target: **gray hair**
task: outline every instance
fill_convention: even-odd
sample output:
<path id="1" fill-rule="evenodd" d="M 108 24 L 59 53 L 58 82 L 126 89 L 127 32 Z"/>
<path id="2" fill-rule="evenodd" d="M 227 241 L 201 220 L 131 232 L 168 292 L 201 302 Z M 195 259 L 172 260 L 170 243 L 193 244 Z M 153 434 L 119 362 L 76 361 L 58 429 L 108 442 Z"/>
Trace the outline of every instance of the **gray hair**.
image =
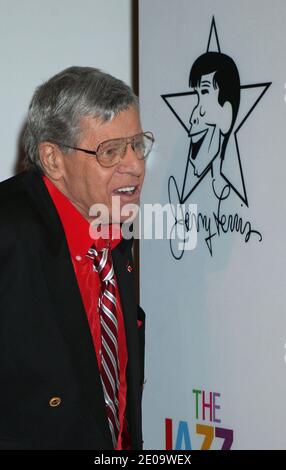
<path id="1" fill-rule="evenodd" d="M 30 103 L 26 126 L 23 138 L 23 142 L 26 155 L 26 163 L 28 167 L 37 167 L 43 173 L 43 168 L 39 156 L 39 144 L 44 141 L 61 142 L 71 146 L 76 146 L 81 132 L 80 125 L 81 117 L 90 116 L 98 119 L 102 122 L 110 121 L 114 116 L 132 106 L 139 108 L 138 99 L 129 86 L 122 81 L 98 69 L 87 67 L 72 66 L 57 74 L 37 88 Z M 62 146 L 62 150 L 68 153 L 72 151 Z"/>

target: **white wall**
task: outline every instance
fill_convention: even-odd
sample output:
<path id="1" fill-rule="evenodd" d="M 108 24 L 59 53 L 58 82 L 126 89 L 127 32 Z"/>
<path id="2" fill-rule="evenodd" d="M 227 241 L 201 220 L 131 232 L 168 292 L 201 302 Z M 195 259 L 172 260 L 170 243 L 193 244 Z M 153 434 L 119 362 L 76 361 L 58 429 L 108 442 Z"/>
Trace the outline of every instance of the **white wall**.
<path id="1" fill-rule="evenodd" d="M 141 302 L 147 316 L 146 329 L 146 382 L 144 390 L 144 448 L 161 449 L 165 446 L 165 418 L 172 420 L 172 449 L 201 448 L 204 439 L 201 424 L 214 439 L 209 441 L 211 449 L 222 448 L 225 442 L 221 435 L 233 432 L 233 449 L 286 449 L 286 387 L 285 242 L 286 222 L 285 173 L 286 169 L 285 146 L 286 110 L 285 97 L 286 63 L 285 59 L 286 39 L 285 31 L 286 13 L 286 0 L 232 0 L 140 0 L 140 92 L 143 127 L 154 132 L 156 144 L 146 176 L 141 203 L 169 203 L 168 182 L 176 182 L 181 196 L 183 187 L 193 191 L 186 201 L 186 211 L 190 203 L 196 203 L 211 231 L 212 256 L 207 246 L 208 231 L 201 222 L 196 250 L 185 252 L 179 261 L 171 255 L 169 240 L 140 240 Z M 194 144 L 187 132 L 190 127 L 189 120 L 197 103 L 201 105 L 198 119 L 208 133 L 207 124 L 214 126 L 219 115 L 219 106 L 212 108 L 215 99 L 206 106 L 193 95 L 177 95 L 190 92 L 189 81 L 190 68 L 198 57 L 206 51 L 214 14 L 221 51 L 231 56 L 237 65 L 241 81 L 241 99 L 234 129 L 238 147 L 234 147 L 230 138 L 222 168 L 224 174 L 228 173 L 232 188 L 220 204 L 212 188 L 221 195 L 220 185 L 227 188 L 226 181 L 217 173 L 213 179 L 209 171 L 201 181 L 194 175 L 193 160 L 188 159 L 189 146 Z M 232 231 L 222 224 L 236 215 L 261 233 L 262 240 L 253 232 L 248 240 L 236 230 Z M 239 152 L 249 206 L 244 203 L 234 190 L 240 184 L 237 148 Z M 202 412 L 203 391 L 209 403 L 216 393 L 218 407 L 216 415 Z M 184 205 L 170 183 L 171 203 Z M 168 95 L 172 108 L 186 125 L 186 130 L 161 96 Z M 209 157 L 205 139 L 201 146 L 200 159 Z M 198 409 L 193 389 L 200 391 Z M 215 51 L 215 37 L 212 33 L 211 51 Z M 261 95 L 267 82 L 272 82 L 265 94 Z M 184 185 L 185 168 L 189 177 Z"/>
<path id="2" fill-rule="evenodd" d="M 0 181 L 13 174 L 18 150 L 18 141 L 30 100 L 36 86 L 59 71 L 71 65 L 84 65 L 98 67 L 122 79 L 130 85 L 131 79 L 131 0 L 48 0 L 0 0 L 0 47 L 1 69 L 0 104 L 0 130 L 1 142 Z"/>

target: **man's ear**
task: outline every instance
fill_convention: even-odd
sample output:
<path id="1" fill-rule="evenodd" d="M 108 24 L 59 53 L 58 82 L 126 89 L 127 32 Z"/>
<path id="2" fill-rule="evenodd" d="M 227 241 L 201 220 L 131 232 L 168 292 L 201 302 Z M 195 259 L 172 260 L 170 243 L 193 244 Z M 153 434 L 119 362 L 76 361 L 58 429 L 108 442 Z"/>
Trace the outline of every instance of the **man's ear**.
<path id="1" fill-rule="evenodd" d="M 230 102 L 227 101 L 223 104 L 222 109 L 221 116 L 220 129 L 223 135 L 227 134 L 229 132 L 232 122 L 232 104 L 231 106 Z"/>
<path id="2" fill-rule="evenodd" d="M 63 157 L 62 153 L 57 145 L 48 141 L 44 141 L 39 144 L 39 155 L 45 174 L 53 180 L 58 180 L 62 177 L 63 173 Z"/>

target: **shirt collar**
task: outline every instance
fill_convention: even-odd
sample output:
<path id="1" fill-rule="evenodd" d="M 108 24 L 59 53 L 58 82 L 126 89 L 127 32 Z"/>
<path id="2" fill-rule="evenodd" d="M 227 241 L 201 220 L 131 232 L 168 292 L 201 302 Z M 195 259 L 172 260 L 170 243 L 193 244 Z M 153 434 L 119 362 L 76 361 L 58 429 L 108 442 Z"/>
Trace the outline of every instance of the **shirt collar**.
<path id="1" fill-rule="evenodd" d="M 119 224 L 110 225 L 106 227 L 108 235 L 103 238 L 98 238 L 94 240 L 90 235 L 90 224 L 77 209 L 72 203 L 52 182 L 48 177 L 43 176 L 43 180 L 56 208 L 62 223 L 72 257 L 78 261 L 86 259 L 86 255 L 89 249 L 94 245 L 96 250 L 99 250 L 106 247 L 113 249 L 117 246 L 122 239 L 122 235 Z"/>

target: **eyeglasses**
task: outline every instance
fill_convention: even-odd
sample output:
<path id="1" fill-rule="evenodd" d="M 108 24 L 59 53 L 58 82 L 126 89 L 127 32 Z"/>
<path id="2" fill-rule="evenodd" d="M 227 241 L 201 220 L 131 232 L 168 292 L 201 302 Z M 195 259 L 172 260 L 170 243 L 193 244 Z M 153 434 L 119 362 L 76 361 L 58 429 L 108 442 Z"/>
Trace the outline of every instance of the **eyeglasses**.
<path id="1" fill-rule="evenodd" d="M 133 137 L 110 139 L 100 143 L 95 151 L 67 145 L 65 143 L 55 142 L 58 145 L 75 150 L 84 152 L 90 155 L 96 156 L 98 163 L 104 167 L 111 167 L 116 165 L 123 158 L 126 153 L 128 144 L 130 144 L 138 159 L 141 160 L 145 160 L 149 154 L 152 148 L 155 139 L 152 132 L 145 132 L 134 135 Z"/>

